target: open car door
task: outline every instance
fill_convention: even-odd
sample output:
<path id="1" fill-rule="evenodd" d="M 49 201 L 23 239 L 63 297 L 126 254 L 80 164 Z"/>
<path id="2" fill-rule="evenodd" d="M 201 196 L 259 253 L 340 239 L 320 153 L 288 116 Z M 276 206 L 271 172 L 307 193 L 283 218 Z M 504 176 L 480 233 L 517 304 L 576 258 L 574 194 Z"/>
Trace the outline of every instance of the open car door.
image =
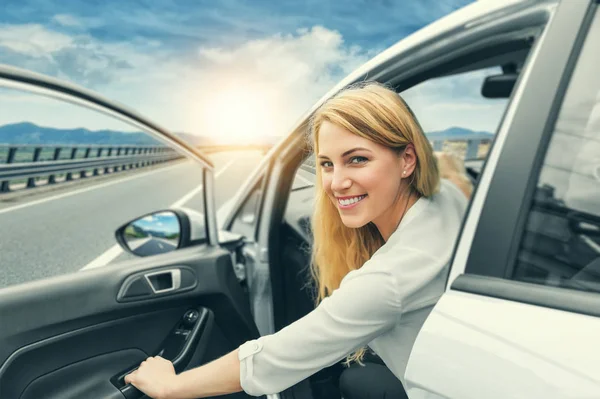
<path id="1" fill-rule="evenodd" d="M 0 288 L 0 399 L 61 398 L 135 398 L 144 396 L 132 386 L 124 384 L 124 376 L 148 357 L 159 355 L 173 362 L 177 372 L 198 366 L 227 353 L 247 340 L 258 337 L 258 331 L 251 313 L 247 295 L 235 274 L 230 250 L 219 245 L 213 196 L 213 166 L 210 160 L 172 134 L 132 111 L 81 88 L 39 75 L 0 65 L 0 86 L 40 94 L 98 111 L 142 130 L 202 167 L 202 182 L 204 189 L 203 213 L 205 230 L 196 245 L 145 258 L 135 258 L 111 265 Z"/>

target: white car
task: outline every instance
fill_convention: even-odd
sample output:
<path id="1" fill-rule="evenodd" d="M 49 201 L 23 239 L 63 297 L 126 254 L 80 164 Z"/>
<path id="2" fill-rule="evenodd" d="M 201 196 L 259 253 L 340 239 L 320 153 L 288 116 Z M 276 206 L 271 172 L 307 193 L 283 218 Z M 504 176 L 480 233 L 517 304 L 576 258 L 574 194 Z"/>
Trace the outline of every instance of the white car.
<path id="1" fill-rule="evenodd" d="M 445 291 L 425 323 L 414 345 L 405 376 L 409 398 L 600 398 L 600 317 L 600 92 L 600 13 L 597 0 L 476 2 L 407 37 L 358 69 L 322 98 L 264 158 L 217 219 L 214 198 L 214 166 L 207 157 L 139 114 L 83 89 L 49 78 L 0 65 L 0 85 L 66 100 L 131 123 L 202 166 L 203 201 L 200 209 L 158 209 L 120 227 L 115 235 L 122 248 L 140 257 L 100 267 L 0 289 L 0 398 L 140 398 L 139 391 L 123 383 L 123 375 L 148 356 L 158 354 L 172 360 L 177 370 L 189 369 L 228 352 L 249 339 L 281 329 L 313 309 L 311 290 L 306 287 L 311 238 L 308 221 L 312 204 L 311 160 L 305 139 L 308 117 L 325 99 L 348 84 L 367 79 L 389 84 L 404 96 L 424 126 L 448 107 L 459 114 L 466 129 L 484 110 L 493 111 L 496 128 L 491 146 L 479 135 L 461 136 L 460 142 L 433 144 L 478 155 L 466 163 L 476 186 L 456 247 Z M 334 365 L 279 394 L 286 398 L 328 398 L 341 396 L 336 382 L 342 366 Z M 442 87 L 455 93 L 450 104 L 420 103 L 421 93 Z M 102 208 L 102 217 L 112 216 L 118 205 Z M 178 226 L 178 231 L 161 231 L 162 222 Z"/>

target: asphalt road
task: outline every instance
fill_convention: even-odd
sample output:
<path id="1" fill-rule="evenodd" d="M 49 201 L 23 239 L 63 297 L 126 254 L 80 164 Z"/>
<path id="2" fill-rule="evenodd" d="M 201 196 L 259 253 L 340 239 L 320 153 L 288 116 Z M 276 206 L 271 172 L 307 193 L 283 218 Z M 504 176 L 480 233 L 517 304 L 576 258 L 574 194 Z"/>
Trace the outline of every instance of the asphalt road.
<path id="1" fill-rule="evenodd" d="M 148 237 L 129 244 L 129 248 L 139 254 L 143 256 L 147 256 L 155 254 L 170 252 L 177 249 L 177 240 L 171 240 L 163 239 L 155 237 Z"/>
<path id="2" fill-rule="evenodd" d="M 169 208 L 175 205 L 202 210 L 201 169 L 199 165 L 186 161 L 154 169 L 125 172 L 95 182 L 93 178 L 61 190 L 58 184 L 53 191 L 25 197 L 9 202 L 3 202 L 0 196 L 0 287 L 62 274 L 121 260 L 132 255 L 124 254 L 116 244 L 113 232 L 126 222 L 150 212 Z M 232 153 L 218 153 L 211 156 L 216 166 L 216 199 L 217 208 L 232 197 L 263 156 L 260 152 L 236 152 Z"/>

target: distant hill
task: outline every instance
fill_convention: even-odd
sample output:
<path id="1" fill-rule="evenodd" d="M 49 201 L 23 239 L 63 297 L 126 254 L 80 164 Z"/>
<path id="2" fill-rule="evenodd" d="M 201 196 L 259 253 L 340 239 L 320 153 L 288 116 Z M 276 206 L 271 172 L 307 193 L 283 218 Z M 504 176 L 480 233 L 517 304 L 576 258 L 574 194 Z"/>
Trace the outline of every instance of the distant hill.
<path id="1" fill-rule="evenodd" d="M 494 135 L 493 133 L 482 131 L 474 131 L 469 129 L 458 127 L 451 127 L 441 131 L 426 132 L 426 136 L 429 140 L 452 139 L 460 138 L 463 139 L 468 139 L 469 137 L 486 138 L 492 139 Z"/>
<path id="2" fill-rule="evenodd" d="M 0 126 L 0 143 L 13 144 L 72 144 L 83 145 L 87 144 L 118 145 L 158 145 L 160 143 L 147 134 L 140 132 L 123 132 L 108 130 L 102 130 L 92 131 L 84 128 L 66 129 L 60 129 L 40 126 L 27 122 L 19 123 Z"/>
<path id="3" fill-rule="evenodd" d="M 91 130 L 83 128 L 67 129 L 61 129 L 41 126 L 28 122 L 0 125 L 0 144 L 28 144 L 51 145 L 60 144 L 83 145 L 160 145 L 161 143 L 146 133 L 140 132 L 127 132 L 108 130 Z M 194 146 L 205 145 L 216 145 L 228 142 L 213 137 L 197 135 L 188 133 L 174 133 L 181 138 Z M 254 144 L 264 144 L 273 145 L 280 137 L 258 138 Z"/>
<path id="4" fill-rule="evenodd" d="M 85 128 L 63 129 L 39 126 L 28 122 L 0 125 L 0 144 L 39 144 L 43 145 L 64 144 L 84 145 L 88 144 L 105 145 L 160 145 L 161 143 L 144 132 L 127 132 L 108 130 L 99 130 L 93 131 Z M 426 132 L 426 136 L 430 140 L 451 139 L 456 138 L 467 139 L 471 137 L 483 138 L 487 137 L 494 138 L 492 133 L 482 131 L 478 132 L 459 127 L 452 127 L 441 131 Z M 195 146 L 202 145 L 217 145 L 221 143 L 229 144 L 225 138 L 218 138 L 187 133 L 176 133 L 179 137 Z M 281 137 L 262 137 L 256 139 L 253 144 L 274 145 Z"/>

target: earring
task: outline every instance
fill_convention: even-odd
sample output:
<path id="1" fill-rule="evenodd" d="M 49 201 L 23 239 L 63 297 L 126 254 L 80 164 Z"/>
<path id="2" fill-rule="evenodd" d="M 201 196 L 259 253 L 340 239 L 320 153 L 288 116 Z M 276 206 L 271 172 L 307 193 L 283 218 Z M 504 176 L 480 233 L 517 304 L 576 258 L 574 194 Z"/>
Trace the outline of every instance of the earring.
<path id="1" fill-rule="evenodd" d="M 404 170 L 403 173 L 404 176 L 406 174 L 406 170 Z"/>

